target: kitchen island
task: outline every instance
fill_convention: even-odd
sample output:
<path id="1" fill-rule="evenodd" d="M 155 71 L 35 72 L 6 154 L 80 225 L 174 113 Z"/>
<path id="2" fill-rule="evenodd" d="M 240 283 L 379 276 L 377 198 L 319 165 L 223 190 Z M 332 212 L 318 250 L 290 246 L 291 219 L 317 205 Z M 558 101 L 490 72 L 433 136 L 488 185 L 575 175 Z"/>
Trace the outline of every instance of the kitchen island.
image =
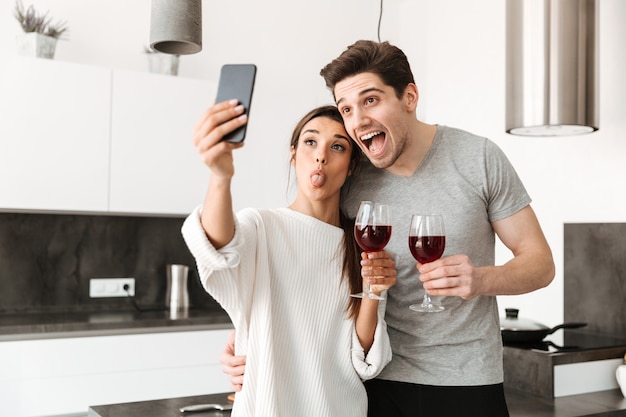
<path id="1" fill-rule="evenodd" d="M 559 398 L 551 400 L 539 397 L 520 391 L 506 389 L 506 395 L 510 413 L 510 417 L 574 417 L 578 416 L 595 417 L 611 417 L 626 416 L 626 400 L 619 390 L 611 390 Z M 227 393 L 175 398 L 151 401 L 93 406 L 89 407 L 88 417 L 169 417 L 180 415 L 179 408 L 187 405 L 212 403 L 227 404 Z M 192 413 L 194 417 L 224 416 L 231 413 L 227 411 L 209 411 L 205 412 Z"/>
<path id="2" fill-rule="evenodd" d="M 556 398 L 551 399 L 531 394 L 527 392 L 505 388 L 505 393 L 511 417 L 575 417 L 579 416 L 592 417 L 611 417 L 626 416 L 626 400 L 619 389 L 608 390 Z"/>
<path id="3" fill-rule="evenodd" d="M 216 394 L 175 398 L 151 401 L 135 402 L 108 405 L 90 406 L 88 412 L 88 417 L 162 417 L 171 417 L 181 415 L 179 409 L 184 406 L 200 404 L 229 404 L 227 397 L 229 393 Z M 195 412 L 189 415 L 196 417 L 202 417 L 230 415 L 230 411 L 217 411 Z"/>

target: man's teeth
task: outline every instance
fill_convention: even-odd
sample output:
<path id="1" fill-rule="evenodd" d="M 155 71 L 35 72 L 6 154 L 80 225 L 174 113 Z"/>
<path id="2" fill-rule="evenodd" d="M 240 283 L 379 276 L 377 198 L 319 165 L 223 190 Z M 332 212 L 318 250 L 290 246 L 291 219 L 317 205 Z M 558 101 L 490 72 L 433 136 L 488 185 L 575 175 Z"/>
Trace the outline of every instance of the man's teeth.
<path id="1" fill-rule="evenodd" d="M 373 132 L 368 134 L 367 134 L 361 137 L 361 141 L 362 139 L 363 141 L 372 139 L 373 137 L 379 134 L 381 134 L 381 132 Z"/>

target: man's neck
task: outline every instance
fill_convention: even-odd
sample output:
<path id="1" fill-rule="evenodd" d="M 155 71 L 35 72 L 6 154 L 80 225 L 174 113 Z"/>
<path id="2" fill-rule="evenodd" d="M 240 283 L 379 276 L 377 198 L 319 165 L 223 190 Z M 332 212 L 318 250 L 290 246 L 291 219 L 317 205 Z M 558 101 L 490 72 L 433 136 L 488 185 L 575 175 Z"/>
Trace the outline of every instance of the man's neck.
<path id="1" fill-rule="evenodd" d="M 419 167 L 430 149 L 434 140 L 435 135 L 437 131 L 437 126 L 424 123 L 417 120 L 413 130 L 411 136 L 407 142 L 402 154 L 391 167 L 386 168 L 387 171 L 395 175 L 406 177 L 412 176 Z"/>

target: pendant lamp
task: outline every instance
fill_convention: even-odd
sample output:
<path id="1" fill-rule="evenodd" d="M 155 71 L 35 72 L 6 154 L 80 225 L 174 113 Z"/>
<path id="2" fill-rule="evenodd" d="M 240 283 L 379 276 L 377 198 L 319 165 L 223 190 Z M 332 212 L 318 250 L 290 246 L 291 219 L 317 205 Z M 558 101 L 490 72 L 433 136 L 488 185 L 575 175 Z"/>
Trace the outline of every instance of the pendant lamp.
<path id="1" fill-rule="evenodd" d="M 151 13 L 150 45 L 152 49 L 167 54 L 180 55 L 193 54 L 201 51 L 202 47 L 202 13 L 201 0 L 152 0 Z"/>
<path id="2" fill-rule="evenodd" d="M 509 134 L 531 136 L 554 136 L 573 135 L 592 132 L 598 129 L 598 118 L 597 9 L 596 0 L 506 0 L 506 130 Z"/>

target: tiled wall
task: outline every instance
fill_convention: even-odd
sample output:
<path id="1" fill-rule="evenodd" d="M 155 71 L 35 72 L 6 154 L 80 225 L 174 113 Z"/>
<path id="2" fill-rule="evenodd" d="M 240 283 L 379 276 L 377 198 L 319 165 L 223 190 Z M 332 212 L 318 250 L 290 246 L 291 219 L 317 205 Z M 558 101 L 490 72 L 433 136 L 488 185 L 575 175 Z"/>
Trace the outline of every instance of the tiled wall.
<path id="1" fill-rule="evenodd" d="M 587 331 L 626 337 L 626 223 L 582 223 L 580 224 L 565 224 L 564 229 L 564 318 L 566 322 L 588 322 Z"/>
<path id="2" fill-rule="evenodd" d="M 90 299 L 89 294 L 89 279 L 109 277 L 135 277 L 137 304 L 142 307 L 153 308 L 165 305 L 166 289 L 166 265 L 172 263 L 189 265 L 189 290 L 191 307 L 212 309 L 220 307 L 201 287 L 196 270 L 194 260 L 183 241 L 180 230 L 184 218 L 40 214 L 0 213 L 0 313 L 85 310 L 90 311 L 133 308 L 130 300 L 123 298 Z"/>

